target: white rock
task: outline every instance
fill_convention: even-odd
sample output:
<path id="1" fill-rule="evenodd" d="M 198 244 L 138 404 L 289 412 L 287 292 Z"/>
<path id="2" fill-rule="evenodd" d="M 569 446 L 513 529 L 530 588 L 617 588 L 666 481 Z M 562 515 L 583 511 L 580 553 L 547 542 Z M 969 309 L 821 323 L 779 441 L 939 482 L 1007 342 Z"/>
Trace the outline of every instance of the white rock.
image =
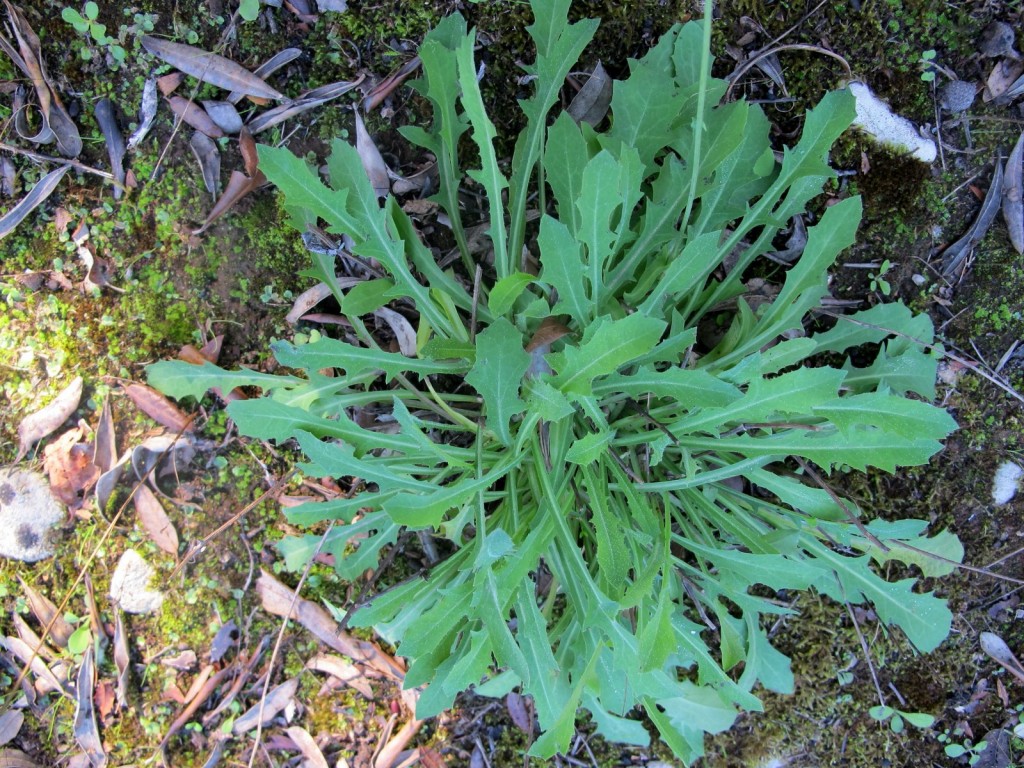
<path id="1" fill-rule="evenodd" d="M 15 469 L 0 469 L 0 556 L 28 562 L 34 562 L 53 556 L 54 530 L 66 519 L 66 509 L 51 491 L 47 479 L 38 473 Z"/>
<path id="2" fill-rule="evenodd" d="M 149 590 L 149 582 L 156 571 L 136 552 L 130 549 L 125 551 L 118 563 L 111 580 L 110 596 L 125 612 L 136 614 L 152 613 L 159 609 L 164 599 L 163 593 Z"/>
<path id="3" fill-rule="evenodd" d="M 993 479 L 992 496 L 994 504 L 998 506 L 1005 504 L 1014 498 L 1020 486 L 1022 477 L 1024 477 L 1024 469 L 1012 461 L 1004 461 L 997 469 Z"/>
<path id="4" fill-rule="evenodd" d="M 877 97 L 868 86 L 860 82 L 851 82 L 848 87 L 855 98 L 856 106 L 856 117 L 852 123 L 884 145 L 888 145 L 902 152 L 906 152 L 922 162 L 930 163 L 937 158 L 937 148 L 935 142 L 920 135 L 916 127 L 907 119 L 892 112 L 888 105 Z"/>

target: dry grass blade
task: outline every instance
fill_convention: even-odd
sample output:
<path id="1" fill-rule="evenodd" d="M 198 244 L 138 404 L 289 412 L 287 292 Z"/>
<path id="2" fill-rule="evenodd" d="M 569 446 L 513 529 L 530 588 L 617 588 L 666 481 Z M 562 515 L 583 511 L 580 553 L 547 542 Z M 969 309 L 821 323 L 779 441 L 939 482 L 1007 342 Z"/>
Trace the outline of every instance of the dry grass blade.
<path id="1" fill-rule="evenodd" d="M 145 35 L 140 39 L 147 51 L 189 75 L 229 91 L 237 91 L 249 96 L 278 100 L 284 100 L 284 96 L 260 78 L 240 65 L 222 56 L 193 47 Z"/>
<path id="2" fill-rule="evenodd" d="M 577 123 L 584 122 L 595 127 L 607 114 L 612 96 L 613 82 L 599 60 L 590 77 L 573 99 L 567 108 L 568 113 Z"/>
<path id="3" fill-rule="evenodd" d="M 93 690 L 95 685 L 93 655 L 93 649 L 90 644 L 84 655 L 77 678 L 76 691 L 76 707 L 73 730 L 76 741 L 86 754 L 93 768 L 101 768 L 106 765 L 107 759 L 99 733 L 93 705 Z"/>
<path id="4" fill-rule="evenodd" d="M 1015 249 L 1019 254 L 1024 253 L 1024 170 L 1022 170 L 1022 159 L 1024 159 L 1024 132 L 1022 132 L 1006 162 L 1003 180 L 1002 212 L 1006 223 L 1010 240 Z"/>
<path id="5" fill-rule="evenodd" d="M 190 418 L 167 398 L 147 385 L 134 383 L 121 384 L 126 394 L 140 410 L 159 424 L 175 432 L 186 432 L 190 423 Z"/>
<path id="6" fill-rule="evenodd" d="M 71 166 L 68 164 L 50 172 L 36 183 L 30 192 L 16 205 L 0 218 L 0 238 L 5 237 L 36 208 L 45 201 L 56 188 Z"/>
<path id="7" fill-rule="evenodd" d="M 124 192 L 126 175 L 123 163 L 126 149 L 124 140 L 117 123 L 114 111 L 114 106 L 110 99 L 102 98 L 95 106 L 95 118 L 105 141 L 111 164 L 111 169 L 116 180 L 113 192 L 115 199 L 120 199 Z"/>
<path id="8" fill-rule="evenodd" d="M 18 577 L 31 611 L 42 626 L 50 626 L 49 636 L 55 644 L 62 648 L 66 647 L 69 639 L 75 630 L 63 617 L 55 604 L 44 595 L 30 585 L 19 575 Z"/>
<path id="9" fill-rule="evenodd" d="M 133 498 L 137 514 L 142 527 L 157 546 L 162 550 L 176 556 L 179 548 L 179 541 L 177 533 L 166 512 L 154 493 L 145 485 L 141 485 L 137 490 Z"/>
<path id="10" fill-rule="evenodd" d="M 161 750 L 165 749 L 171 738 L 187 724 L 189 723 L 195 714 L 218 688 L 223 680 L 236 671 L 233 666 L 229 666 L 211 675 L 189 703 L 185 707 L 176 719 L 171 724 L 158 747 Z"/>

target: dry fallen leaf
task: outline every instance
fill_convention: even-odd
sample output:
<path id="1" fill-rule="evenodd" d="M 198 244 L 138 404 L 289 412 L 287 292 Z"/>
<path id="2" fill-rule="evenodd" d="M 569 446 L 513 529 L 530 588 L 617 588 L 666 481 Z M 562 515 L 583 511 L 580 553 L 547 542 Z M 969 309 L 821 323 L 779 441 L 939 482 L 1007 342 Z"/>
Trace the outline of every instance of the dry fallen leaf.
<path id="1" fill-rule="evenodd" d="M 143 528 L 156 545 L 165 552 L 176 555 L 179 547 L 179 541 L 177 533 L 166 512 L 154 493 L 144 484 L 140 484 L 136 490 L 133 499 L 138 518 Z"/>
<path id="2" fill-rule="evenodd" d="M 338 656 L 329 654 L 319 653 L 306 663 L 306 668 L 325 673 L 343 682 L 356 690 L 369 700 L 374 700 L 374 693 L 367 680 L 355 665 Z"/>
<path id="3" fill-rule="evenodd" d="M 64 165 L 40 179 L 21 201 L 0 218 L 0 238 L 5 237 L 30 213 L 47 199 L 70 168 L 70 165 Z"/>
<path id="4" fill-rule="evenodd" d="M 595 127 L 606 115 L 611 101 L 613 84 L 610 77 L 599 60 L 590 77 L 573 99 L 566 111 L 577 123 L 584 122 Z"/>
<path id="5" fill-rule="evenodd" d="M 390 191 L 390 184 L 388 168 L 381 155 L 379 150 L 368 133 L 357 109 L 355 113 L 356 147 L 365 172 L 378 198 L 386 198 Z"/>
<path id="6" fill-rule="evenodd" d="M 51 626 L 47 636 L 54 644 L 62 648 L 66 647 L 69 639 L 75 630 L 63 617 L 58 611 L 57 606 L 44 595 L 29 584 L 19 575 L 18 579 L 21 585 L 30 609 L 42 627 Z"/>
<path id="7" fill-rule="evenodd" d="M 243 128 L 242 119 L 234 105 L 227 101 L 205 100 L 201 102 L 206 113 L 215 124 L 226 134 L 231 135 L 238 134 Z"/>
<path id="8" fill-rule="evenodd" d="M 189 145 L 200 167 L 206 188 L 215 198 L 219 194 L 220 186 L 220 152 L 217 144 L 203 132 L 195 131 L 189 141 Z"/>
<path id="9" fill-rule="evenodd" d="M 25 456 L 35 443 L 58 429 L 77 409 L 82 395 L 83 380 L 79 375 L 47 405 L 24 419 L 18 427 L 19 449 L 16 462 Z"/>
<path id="10" fill-rule="evenodd" d="M 1024 252 L 1024 169 L 1022 169 L 1022 159 L 1024 159 L 1024 132 L 1022 132 L 1006 162 L 1003 180 L 1002 210 L 1011 243 L 1019 255 Z"/>
<path id="11" fill-rule="evenodd" d="M 254 135 L 334 99 L 352 90 L 363 81 L 364 75 L 353 81 L 341 81 L 318 87 L 302 95 L 298 99 L 266 111 L 251 119 L 247 125 L 249 131 Z"/>
<path id="12" fill-rule="evenodd" d="M 59 654 L 42 640 L 21 616 L 16 611 L 12 611 L 12 621 L 19 638 L 24 642 L 48 663 L 57 660 Z"/>
<path id="13" fill-rule="evenodd" d="M 43 768 L 39 764 L 30 759 L 27 754 L 19 750 L 13 749 L 0 749 L 0 768 Z"/>
<path id="14" fill-rule="evenodd" d="M 107 472 L 117 463 L 116 434 L 109 401 L 109 396 L 104 401 L 99 420 L 95 429 L 93 462 L 102 474 Z"/>
<path id="15" fill-rule="evenodd" d="M 91 643 L 84 654 L 77 678 L 76 691 L 76 707 L 73 730 L 76 741 L 86 754 L 93 768 L 102 768 L 106 765 L 107 759 L 99 733 L 93 703 L 95 680 L 93 657 L 93 648 Z"/>
<path id="16" fill-rule="evenodd" d="M 9 636 L 0 641 L 0 645 L 4 646 L 9 651 L 23 664 L 28 664 L 31 672 L 34 677 L 34 684 L 37 691 L 43 695 L 55 691 L 65 696 L 69 696 L 64 684 L 55 671 L 50 669 L 38 655 L 23 641 L 19 638 Z M 55 669 L 59 672 L 60 668 L 55 665 Z"/>
<path id="17" fill-rule="evenodd" d="M 226 58 L 192 46 L 177 43 L 146 35 L 140 39 L 147 51 L 189 75 L 229 91 L 238 91 L 246 95 L 277 100 L 283 100 L 284 96 L 264 81 L 240 65 Z"/>
<path id="18" fill-rule="evenodd" d="M 298 686 L 298 678 L 292 678 L 270 690 L 265 698 L 236 719 L 231 730 L 238 736 L 258 727 L 259 722 L 266 727 L 278 714 L 288 706 L 296 694 Z"/>
<path id="19" fill-rule="evenodd" d="M 176 433 L 188 431 L 191 425 L 191 419 L 167 398 L 149 386 L 139 383 L 126 383 L 121 385 L 127 395 L 140 410 L 159 424 Z"/>
<path id="20" fill-rule="evenodd" d="M 85 500 L 87 491 L 95 485 L 100 475 L 99 470 L 93 462 L 94 449 L 87 443 L 82 441 L 84 431 L 80 428 L 74 428 L 66 432 L 44 448 L 44 468 L 49 478 L 51 490 L 71 511 L 80 509 Z"/>
<path id="21" fill-rule="evenodd" d="M 212 138 L 220 138 L 225 135 L 224 131 L 219 127 L 201 106 L 181 96 L 172 96 L 167 99 L 168 106 L 182 121 L 188 125 Z"/>
<path id="22" fill-rule="evenodd" d="M 264 80 L 271 74 L 302 55 L 302 50 L 295 47 L 282 50 L 254 70 L 252 74 Z M 232 91 L 228 96 L 226 100 L 234 105 L 246 95 L 238 91 Z"/>
<path id="23" fill-rule="evenodd" d="M 94 116 L 104 138 L 111 163 L 111 169 L 116 181 L 113 190 L 114 199 L 119 199 L 123 196 L 125 185 L 125 171 L 123 163 L 126 149 L 124 139 L 118 126 L 112 101 L 108 98 L 102 98 L 97 102 L 94 112 Z"/>
<path id="24" fill-rule="evenodd" d="M 0 713 L 0 746 L 5 745 L 15 738 L 20 731 L 24 721 L 24 716 L 21 710 L 13 709 L 9 709 Z M 0 766 L 4 766 L 1 761 Z"/>
<path id="25" fill-rule="evenodd" d="M 125 708 L 128 703 L 127 698 L 130 670 L 130 657 L 122 610 L 116 605 L 112 607 L 115 615 L 115 626 L 113 642 L 113 657 L 117 672 L 116 698 L 119 708 Z"/>
<path id="26" fill-rule="evenodd" d="M 305 759 L 304 768 L 330 768 L 329 764 L 313 738 L 305 729 L 297 726 L 293 726 L 286 729 L 286 733 L 299 748 Z"/>
<path id="27" fill-rule="evenodd" d="M 417 357 L 417 334 L 408 319 L 393 310 L 383 307 L 374 311 L 374 315 L 385 322 L 391 328 L 402 354 L 408 357 Z"/>
<path id="28" fill-rule="evenodd" d="M 420 56 L 415 56 L 389 75 L 376 86 L 365 98 L 362 105 L 364 112 L 369 113 L 382 103 L 394 90 L 420 67 L 421 61 Z"/>

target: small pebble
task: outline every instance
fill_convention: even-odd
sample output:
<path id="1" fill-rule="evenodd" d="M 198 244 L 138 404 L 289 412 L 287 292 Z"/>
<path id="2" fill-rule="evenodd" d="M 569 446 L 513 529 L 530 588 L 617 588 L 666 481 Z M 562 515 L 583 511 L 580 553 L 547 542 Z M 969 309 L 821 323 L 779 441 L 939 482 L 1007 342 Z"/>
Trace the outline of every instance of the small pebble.
<path id="1" fill-rule="evenodd" d="M 994 504 L 998 506 L 1008 503 L 1015 497 L 1024 476 L 1024 469 L 1012 461 L 1004 461 L 997 469 L 993 479 L 992 496 Z"/>
<path id="2" fill-rule="evenodd" d="M 976 87 L 973 82 L 958 80 L 952 80 L 944 85 L 939 91 L 939 103 L 944 110 L 956 114 L 963 112 L 972 107 L 976 94 Z"/>
<path id="3" fill-rule="evenodd" d="M 924 275 L 918 274 L 914 274 L 911 278 L 914 284 L 918 286 L 922 286 L 927 283 L 927 279 Z"/>
<path id="4" fill-rule="evenodd" d="M 1010 25 L 1000 21 L 994 21 L 983 30 L 978 42 L 978 50 L 984 56 L 991 58 L 1006 56 L 1013 58 L 1019 58 L 1019 54 L 1015 50 L 1016 35 L 1014 30 Z"/>

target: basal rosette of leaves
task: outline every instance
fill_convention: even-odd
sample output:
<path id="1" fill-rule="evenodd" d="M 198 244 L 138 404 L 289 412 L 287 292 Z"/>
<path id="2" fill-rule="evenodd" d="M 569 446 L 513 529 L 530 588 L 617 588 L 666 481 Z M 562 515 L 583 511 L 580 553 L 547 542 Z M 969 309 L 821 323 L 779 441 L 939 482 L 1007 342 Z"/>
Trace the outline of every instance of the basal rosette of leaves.
<path id="1" fill-rule="evenodd" d="M 537 0 L 530 33 L 537 46 L 524 128 L 509 169 L 500 164 L 478 84 L 473 35 L 458 14 L 445 20 L 423 41 L 420 92 L 434 109 L 430 128 L 405 127 L 404 135 L 436 156 L 440 179 L 436 200 L 447 214 L 462 261 L 445 270 L 394 197 L 379 203 L 353 146 L 335 141 L 326 186 L 311 167 L 285 149 L 260 148 L 260 168 L 280 190 L 298 228 L 314 223 L 352 239 L 354 255 L 377 263 L 381 276 L 342 290 L 333 257 L 315 256 L 313 275 L 330 286 L 352 329 L 347 338 L 273 344 L 274 355 L 292 376 L 163 362 L 150 367 L 150 381 L 174 396 L 202 397 L 209 388 L 259 387 L 263 397 L 230 403 L 229 413 L 245 435 L 298 443 L 311 475 L 359 478 L 368 489 L 354 497 L 286 510 L 293 525 L 338 521 L 324 543 L 342 577 L 355 580 L 407 531 L 427 530 L 447 542 L 447 556 L 425 577 L 402 582 L 353 614 L 355 625 L 373 626 L 410 660 L 407 686 L 423 686 L 416 716 L 439 714 L 466 688 L 497 696 L 515 688 L 533 697 L 542 732 L 530 754 L 547 757 L 567 747 L 580 709 L 588 710 L 599 733 L 620 743 L 647 744 L 641 710 L 682 760 L 703 754 L 703 736 L 729 728 L 740 710 L 760 710 L 754 687 L 792 691 L 791 663 L 769 642 L 762 624 L 793 612 L 769 590 L 813 589 L 838 601 L 872 605 L 880 620 L 922 651 L 934 649 L 948 633 L 952 616 L 941 598 L 916 590 L 914 578 L 886 582 L 876 568 L 892 559 L 917 566 L 926 577 L 946 575 L 963 552 L 953 534 L 924 535 L 925 520 L 855 522 L 862 511 L 812 480 L 819 473 L 924 464 L 956 424 L 932 404 L 936 366 L 931 322 L 900 304 L 876 305 L 808 336 L 804 324 L 826 294 L 826 271 L 855 237 L 861 202 L 853 197 L 830 206 L 810 230 L 804 254 L 780 276 L 778 295 L 754 308 L 744 299 L 743 275 L 831 177 L 827 151 L 855 115 L 849 93 L 831 92 L 807 115 L 800 140 L 776 159 L 763 111 L 742 101 L 719 104 L 727 84 L 710 76 L 710 20 L 674 28 L 614 86 L 608 129 L 599 132 L 553 110 L 563 84 L 598 22 L 567 23 L 568 0 Z M 471 184 L 486 195 L 492 255 L 474 292 L 478 258 L 470 250 L 458 193 Z M 382 349 L 366 318 L 387 304 L 418 327 L 415 358 Z M 289 568 L 302 569 L 321 538 L 310 534 L 281 544 Z M 365 428 L 352 418 L 357 407 L 387 412 L 389 428 Z M 701 322 L 725 324 L 725 333 L 710 349 Z M 541 210 L 535 237 L 527 227 L 530 208 Z M 462 171 L 469 138 L 477 167 Z"/>

